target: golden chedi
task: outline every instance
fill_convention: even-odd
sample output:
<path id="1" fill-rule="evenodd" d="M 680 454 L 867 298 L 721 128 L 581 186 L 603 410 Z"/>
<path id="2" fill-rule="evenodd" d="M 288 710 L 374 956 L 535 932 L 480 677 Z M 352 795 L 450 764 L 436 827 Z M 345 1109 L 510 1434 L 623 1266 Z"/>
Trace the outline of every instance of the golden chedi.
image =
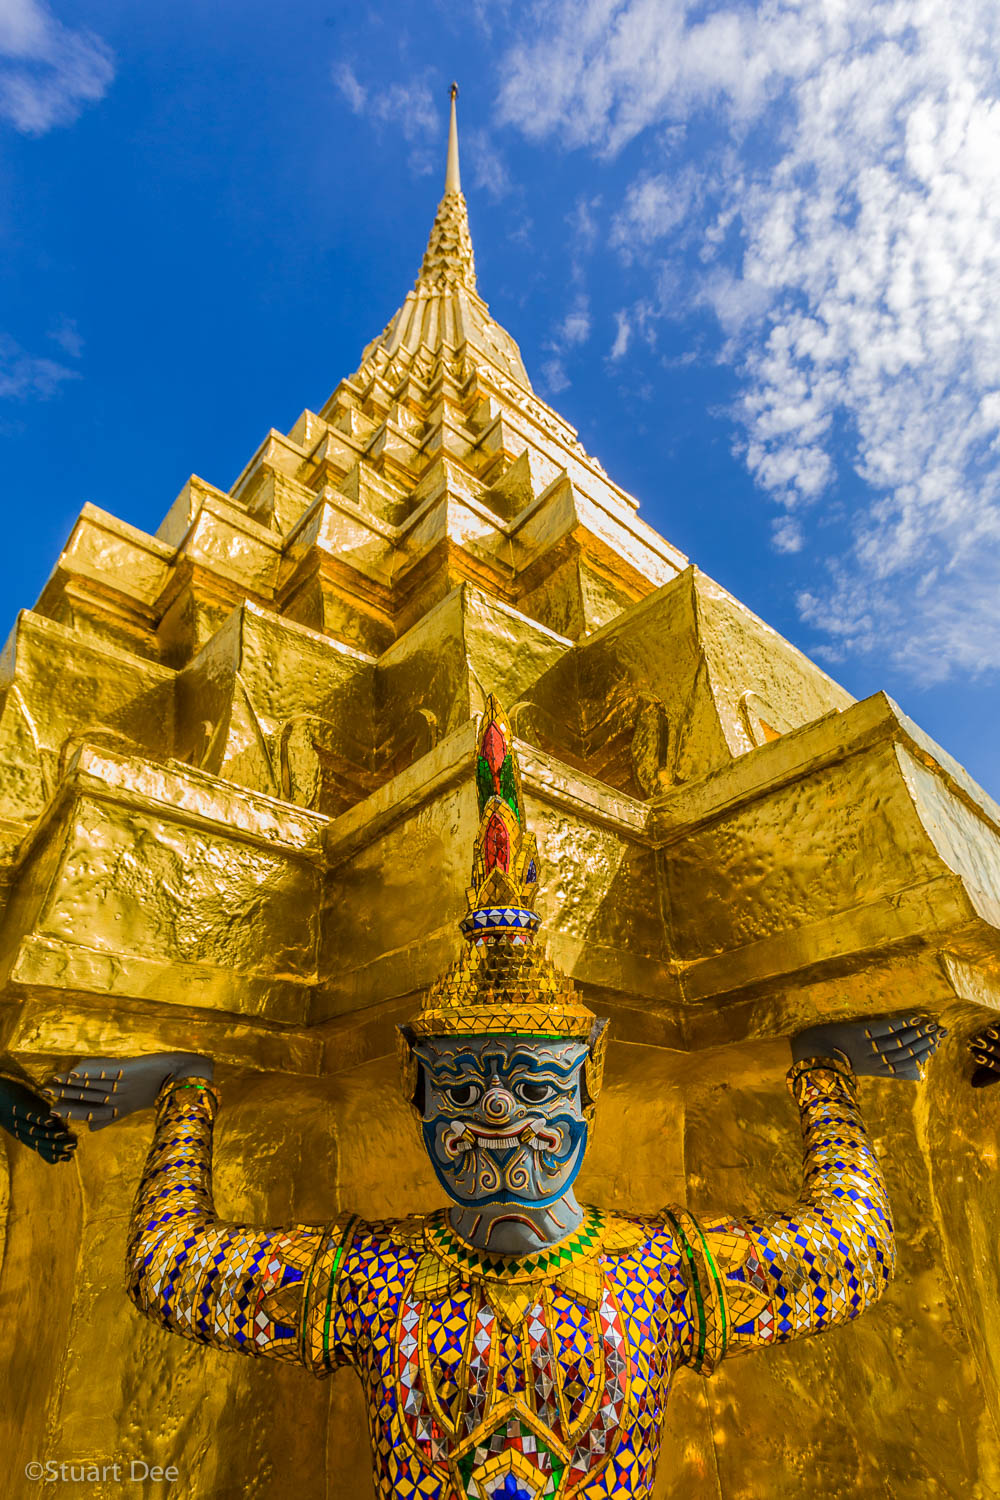
<path id="1" fill-rule="evenodd" d="M 488 695 L 506 705 L 521 760 L 521 795 L 542 856 L 532 908 L 543 917 L 552 961 L 585 1007 L 612 1020 L 599 1125 L 578 1183 L 583 1199 L 637 1214 L 682 1201 L 704 1221 L 786 1200 L 799 1159 L 782 1082 L 790 1032 L 848 1016 L 927 1011 L 949 1028 L 923 1090 L 867 1080 L 864 1106 L 894 1207 L 898 1271 L 879 1303 L 854 1327 L 722 1365 L 707 1385 L 683 1369 L 675 1384 L 654 1493 L 666 1498 L 992 1495 L 1000 1491 L 1000 1274 L 995 1253 L 997 1104 L 990 1089 L 970 1090 L 965 1038 L 1000 1007 L 1000 808 L 882 694 L 858 702 L 658 535 L 532 386 L 515 343 L 478 294 L 453 126 L 445 193 L 415 289 L 324 406 L 264 440 L 228 493 L 192 476 L 152 537 L 87 504 L 34 608 L 19 615 L 6 650 L 0 735 L 4 1054 L 34 1079 L 80 1056 L 191 1050 L 212 1056 L 225 1101 L 216 1147 L 216 1206 L 230 1221 L 323 1224 L 348 1209 L 371 1221 L 443 1203 L 396 1082 L 395 1026 L 412 1024 L 436 979 L 459 957 L 478 807 L 468 768 Z M 141 1115 L 82 1140 L 70 1163 L 52 1166 L 8 1137 L 0 1207 L 5 1452 L 13 1483 L 34 1460 L 176 1464 L 185 1493 L 203 1497 L 371 1495 L 370 1457 L 360 1394 L 347 1371 L 313 1384 L 292 1367 L 196 1349 L 140 1318 L 121 1290 L 128 1203 L 142 1172 L 150 1125 Z"/>

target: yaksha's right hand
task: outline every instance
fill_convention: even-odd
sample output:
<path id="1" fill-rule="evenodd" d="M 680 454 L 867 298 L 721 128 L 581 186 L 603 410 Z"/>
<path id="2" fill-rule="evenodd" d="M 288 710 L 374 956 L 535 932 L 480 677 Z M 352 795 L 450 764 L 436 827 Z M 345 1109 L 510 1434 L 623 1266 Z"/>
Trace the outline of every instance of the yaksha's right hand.
<path id="1" fill-rule="evenodd" d="M 51 1100 L 53 1112 L 65 1120 L 87 1121 L 90 1130 L 98 1130 L 136 1111 L 152 1106 L 164 1084 L 172 1078 L 196 1077 L 212 1080 L 213 1062 L 201 1054 L 161 1052 L 131 1059 L 85 1058 L 77 1062 L 68 1072 L 56 1075 L 46 1082 L 46 1097 Z"/>
<path id="2" fill-rule="evenodd" d="M 0 1075 L 0 1128 L 36 1152 L 43 1160 L 52 1163 L 68 1160 L 77 1146 L 76 1137 L 51 1107 L 48 1097 L 27 1079 L 20 1080 Z"/>

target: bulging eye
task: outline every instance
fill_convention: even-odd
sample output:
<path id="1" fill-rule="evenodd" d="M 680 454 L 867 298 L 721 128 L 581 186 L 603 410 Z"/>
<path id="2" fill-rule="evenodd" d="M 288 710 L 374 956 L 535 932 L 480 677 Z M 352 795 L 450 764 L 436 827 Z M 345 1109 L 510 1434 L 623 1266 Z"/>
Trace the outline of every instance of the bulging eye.
<path id="1" fill-rule="evenodd" d="M 457 1108 L 466 1108 L 475 1104 L 480 1096 L 481 1090 L 479 1085 L 474 1083 L 469 1083 L 452 1086 L 444 1091 L 450 1104 Z"/>
<path id="2" fill-rule="evenodd" d="M 549 1101 L 555 1092 L 551 1085 L 545 1083 L 531 1082 L 522 1082 L 516 1085 L 515 1092 L 521 1101 L 530 1105 L 538 1105 Z"/>

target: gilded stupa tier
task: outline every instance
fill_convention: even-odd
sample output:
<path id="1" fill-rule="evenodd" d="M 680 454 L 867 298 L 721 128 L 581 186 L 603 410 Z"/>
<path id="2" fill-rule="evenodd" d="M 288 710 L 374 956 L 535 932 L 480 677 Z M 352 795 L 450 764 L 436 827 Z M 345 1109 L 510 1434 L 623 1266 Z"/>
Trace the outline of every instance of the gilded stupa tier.
<path id="1" fill-rule="evenodd" d="M 453 98 L 445 188 L 417 283 L 396 316 L 318 413 L 306 410 L 288 434 L 270 432 L 228 493 L 192 476 L 152 537 L 87 504 L 34 611 L 21 613 L 6 650 L 0 809 L 12 881 L 88 756 L 123 757 L 159 786 L 171 777 L 206 779 L 214 798 L 265 797 L 309 824 L 318 850 L 328 820 L 369 814 L 468 724 L 492 691 L 510 709 L 514 732 L 615 802 L 615 822 L 651 835 L 684 824 L 682 788 L 731 773 L 743 782 L 757 758 L 735 773 L 747 753 L 776 740 L 774 763 L 791 755 L 793 729 L 819 736 L 870 712 L 695 567 L 637 515 L 637 502 L 612 482 L 566 422 L 532 392 L 515 342 L 490 315 L 476 288 Z M 672 992 L 703 938 L 682 958 L 674 937 L 647 936 L 648 987 Z M 317 949 L 279 987 L 324 987 Z M 339 836 L 336 823 L 324 835 L 327 851 Z"/>
<path id="2" fill-rule="evenodd" d="M 227 1098 L 226 1183 L 233 1214 L 261 1222 L 330 1218 L 329 1195 L 371 1217 L 425 1208 L 428 1188 L 395 1085 L 393 1026 L 416 1015 L 431 985 L 460 955 L 477 806 L 468 771 L 488 696 L 507 708 L 541 861 L 537 900 L 553 963 L 585 1006 L 613 1020 L 594 1171 L 605 1174 L 599 1197 L 653 1210 L 717 1180 L 728 1204 L 757 1202 L 785 1137 L 784 1036 L 812 1019 L 911 1008 L 945 1016 L 952 1031 L 924 1104 L 868 1104 L 877 1140 L 892 1138 L 902 1277 L 856 1346 L 824 1341 L 816 1365 L 742 1361 L 703 1397 L 677 1390 L 677 1440 L 661 1461 L 665 1495 L 707 1500 L 773 1492 L 776 1472 L 787 1500 L 851 1492 L 909 1496 L 996 1493 L 984 1435 L 1000 1425 L 1000 1270 L 983 1249 L 995 1239 L 995 1124 L 986 1090 L 970 1095 L 961 1048 L 972 1024 L 1000 1009 L 1000 808 L 881 693 L 859 702 L 651 528 L 563 419 L 533 392 L 517 346 L 478 294 L 453 120 L 444 195 L 414 290 L 325 405 L 266 437 L 228 492 L 192 476 L 154 537 L 86 504 L 34 609 L 19 614 L 4 655 L 0 733 L 2 1043 L 30 1071 L 67 1058 L 195 1047 L 215 1057 Z M 29 1388 L 16 1360 L 9 1381 L 21 1404 L 8 1469 L 43 1456 L 132 1453 L 137 1409 L 156 1411 L 140 1457 L 180 1467 L 192 1495 L 269 1494 L 270 1475 L 303 1500 L 369 1492 L 364 1418 L 339 1386 L 259 1385 L 152 1344 L 118 1291 L 123 1247 L 100 1215 L 105 1180 L 137 1181 L 149 1128 L 140 1120 L 81 1143 L 77 1178 L 14 1161 L 2 1292 L 23 1311 L 18 1344 L 38 1346 Z M 895 1421 L 905 1462 L 886 1457 L 884 1434 Z M 706 1119 L 742 1121 L 721 1146 Z M 27 1291 L 35 1263 L 46 1266 L 43 1292 Z M 338 1454 L 329 1486 L 316 1453 Z"/>

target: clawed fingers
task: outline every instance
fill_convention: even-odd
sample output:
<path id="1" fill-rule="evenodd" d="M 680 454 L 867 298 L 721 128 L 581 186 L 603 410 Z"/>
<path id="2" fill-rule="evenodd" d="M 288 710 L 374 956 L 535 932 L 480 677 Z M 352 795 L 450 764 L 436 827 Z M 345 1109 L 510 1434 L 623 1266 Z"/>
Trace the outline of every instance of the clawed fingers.
<path id="1" fill-rule="evenodd" d="M 57 1107 L 57 1112 L 61 1120 L 71 1120 L 85 1122 L 94 1130 L 114 1122 L 118 1117 L 118 1107 L 105 1102 L 97 1103 L 86 1101 L 65 1101 Z"/>
<path id="2" fill-rule="evenodd" d="M 15 1132 L 21 1140 L 25 1140 L 44 1136 L 72 1138 L 72 1133 L 67 1130 L 65 1124 L 54 1112 L 28 1108 L 16 1103 L 11 1106 L 11 1119 Z"/>
<path id="3" fill-rule="evenodd" d="M 107 1103 L 117 1090 L 122 1075 L 120 1068 L 112 1069 L 110 1064 L 106 1067 L 88 1067 L 78 1065 L 68 1072 L 54 1076 L 43 1091 L 60 1113 L 65 1113 L 66 1104 L 99 1106 Z"/>
<path id="4" fill-rule="evenodd" d="M 900 1037 L 907 1038 L 912 1034 L 923 1034 L 941 1037 L 947 1034 L 947 1029 L 928 1014 L 913 1014 L 870 1018 L 866 1024 L 866 1035 L 872 1040 L 889 1042 Z"/>
<path id="5" fill-rule="evenodd" d="M 877 1055 L 887 1063 L 895 1064 L 913 1058 L 928 1058 L 937 1050 L 939 1043 L 938 1038 L 926 1036 L 918 1036 L 910 1043 L 896 1047 L 888 1046 L 882 1041 L 873 1047 Z"/>
<path id="6" fill-rule="evenodd" d="M 897 1015 L 873 1017 L 866 1022 L 866 1035 L 871 1039 L 877 1039 L 890 1036 L 904 1029 L 919 1029 L 931 1019 L 925 1015 L 917 1014 L 908 1017 L 904 1015 Z"/>
<path id="7" fill-rule="evenodd" d="M 920 1031 L 910 1028 L 894 1035 L 870 1039 L 879 1064 L 879 1071 L 886 1075 L 908 1078 L 918 1078 L 922 1076 L 922 1068 L 936 1051 L 943 1035 L 942 1029 Z"/>
<path id="8" fill-rule="evenodd" d="M 46 1083 L 46 1092 L 61 1094 L 71 1091 L 91 1089 L 100 1091 L 102 1097 L 117 1090 L 123 1077 L 122 1065 L 114 1059 L 102 1058 L 87 1058 L 79 1061 L 66 1071 L 53 1075 Z"/>
<path id="9" fill-rule="evenodd" d="M 111 1100 L 111 1095 L 105 1094 L 99 1089 L 61 1089 L 52 1101 L 52 1113 L 68 1118 L 79 1119 L 79 1112 L 70 1116 L 70 1111 L 99 1109 Z"/>
<path id="10" fill-rule="evenodd" d="M 884 1053 L 878 1049 L 876 1076 L 892 1077 L 915 1080 L 922 1079 L 926 1065 L 937 1049 L 938 1039 L 931 1037 L 920 1037 L 913 1044 L 900 1049 L 891 1049 Z"/>
<path id="11" fill-rule="evenodd" d="M 76 1148 L 76 1139 L 71 1137 L 68 1143 L 54 1142 L 42 1142 L 36 1148 L 37 1152 L 46 1162 L 53 1164 L 70 1160 Z"/>
<path id="12" fill-rule="evenodd" d="M 67 1085 L 48 1091 L 47 1096 L 51 1099 L 53 1108 L 56 1112 L 62 1112 L 66 1104 L 102 1105 L 108 1102 L 112 1092 L 110 1089 L 98 1084 L 85 1087 L 80 1085 Z"/>
<path id="13" fill-rule="evenodd" d="M 46 1143 L 60 1146 L 64 1145 L 75 1144 L 75 1136 L 61 1125 L 56 1129 L 39 1125 L 29 1124 L 25 1121 L 14 1121 L 14 1132 L 17 1138 L 25 1144 L 36 1146 Z"/>
<path id="14" fill-rule="evenodd" d="M 988 1087 L 1000 1082 L 1000 1027 L 989 1027 L 971 1038 L 968 1043 L 969 1050 L 976 1065 L 971 1078 L 971 1085 L 976 1088 Z"/>
<path id="15" fill-rule="evenodd" d="M 887 1069 L 887 1075 L 899 1079 L 918 1081 L 924 1077 L 925 1061 L 916 1059 L 908 1059 Z"/>
<path id="16" fill-rule="evenodd" d="M 81 1063 L 66 1072 L 54 1075 L 48 1085 L 57 1084 L 63 1087 L 98 1087 L 107 1092 L 115 1092 L 123 1076 L 123 1068 L 109 1061 L 100 1065 L 96 1063 L 89 1065 Z"/>
<path id="17" fill-rule="evenodd" d="M 76 1147 L 76 1137 L 59 1118 L 52 1114 L 46 1115 L 20 1110 L 15 1106 L 12 1110 L 11 1123 L 15 1137 L 50 1162 L 67 1159 Z"/>
<path id="18" fill-rule="evenodd" d="M 936 1038 L 938 1029 L 934 1022 L 927 1025 L 915 1025 L 908 1022 L 890 1033 L 873 1035 L 870 1028 L 866 1029 L 873 1047 L 884 1053 L 910 1046 L 924 1038 Z"/>
<path id="19" fill-rule="evenodd" d="M 922 1067 L 939 1046 L 948 1030 L 928 1015 L 873 1018 L 866 1027 L 866 1035 L 879 1064 L 879 1071 L 885 1075 L 907 1078 L 922 1078 Z"/>

